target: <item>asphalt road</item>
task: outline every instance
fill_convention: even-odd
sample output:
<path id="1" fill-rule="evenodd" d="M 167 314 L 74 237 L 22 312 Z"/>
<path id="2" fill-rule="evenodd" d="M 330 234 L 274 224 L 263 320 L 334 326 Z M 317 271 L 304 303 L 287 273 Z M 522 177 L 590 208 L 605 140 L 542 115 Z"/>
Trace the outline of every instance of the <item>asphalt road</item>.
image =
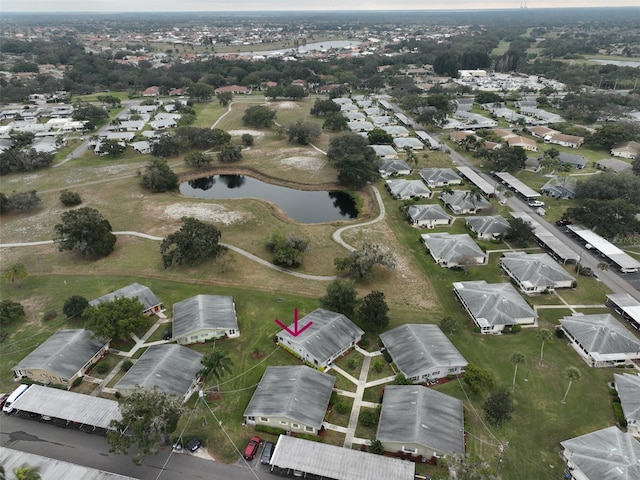
<path id="1" fill-rule="evenodd" d="M 212 480 L 273 480 L 274 476 L 267 472 L 267 467 L 260 465 L 258 460 L 262 447 L 251 464 L 251 471 L 245 466 L 223 464 L 209 460 L 202 459 L 187 453 L 172 454 L 167 450 L 146 458 L 141 466 L 136 466 L 128 456 L 110 454 L 106 438 L 99 435 L 84 433 L 74 429 L 65 429 L 48 423 L 0 413 L 0 446 L 14 449 L 89 467 L 145 480 L 172 480 L 176 479 L 187 480 L 205 479 Z"/>

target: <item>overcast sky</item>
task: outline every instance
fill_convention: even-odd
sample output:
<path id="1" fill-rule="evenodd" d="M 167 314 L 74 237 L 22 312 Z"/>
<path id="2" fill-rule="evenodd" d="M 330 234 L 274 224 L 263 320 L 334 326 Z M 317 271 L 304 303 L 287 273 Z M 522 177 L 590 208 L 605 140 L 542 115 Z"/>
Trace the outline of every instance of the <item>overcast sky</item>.
<path id="1" fill-rule="evenodd" d="M 0 12 L 35 12 L 148 12 L 229 11 L 320 10 L 324 11 L 339 10 L 405 10 L 502 9 L 519 8 L 521 0 L 484 0 L 480 2 L 471 0 L 368 0 L 364 1 L 326 0 L 315 2 L 306 2 L 298 0 L 273 0 L 268 2 L 255 0 L 243 0 L 238 2 L 217 0 L 102 0 L 95 1 L 78 0 L 1 0 L 0 5 Z M 639 0 L 527 0 L 527 7 L 533 8 L 600 7 L 624 6 L 637 7 Z"/>

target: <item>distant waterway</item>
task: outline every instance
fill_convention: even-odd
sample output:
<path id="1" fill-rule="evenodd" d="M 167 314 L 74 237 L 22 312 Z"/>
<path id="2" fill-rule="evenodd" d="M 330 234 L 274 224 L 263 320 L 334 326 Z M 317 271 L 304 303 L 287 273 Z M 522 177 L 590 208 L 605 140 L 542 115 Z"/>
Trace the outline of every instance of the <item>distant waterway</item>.
<path id="1" fill-rule="evenodd" d="M 640 61 L 628 61 L 610 60 L 602 59 L 588 58 L 589 61 L 605 65 L 613 65 L 621 67 L 631 67 L 636 68 L 640 67 Z"/>

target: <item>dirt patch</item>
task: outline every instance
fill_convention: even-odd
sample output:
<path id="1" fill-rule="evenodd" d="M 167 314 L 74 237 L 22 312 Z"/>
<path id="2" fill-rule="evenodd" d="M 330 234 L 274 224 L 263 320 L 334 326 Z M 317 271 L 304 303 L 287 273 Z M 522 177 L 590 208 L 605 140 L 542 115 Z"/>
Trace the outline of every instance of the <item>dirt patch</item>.
<path id="1" fill-rule="evenodd" d="M 246 220 L 246 215 L 241 212 L 229 210 L 222 205 L 201 203 L 188 205 L 182 204 L 175 204 L 165 207 L 164 212 L 165 216 L 172 219 L 180 219 L 183 217 L 192 217 L 202 221 L 209 221 L 228 225 Z"/>
<path id="2" fill-rule="evenodd" d="M 256 139 L 260 139 L 264 137 L 264 132 L 256 130 L 230 130 L 226 133 L 228 133 L 232 136 L 241 136 L 245 134 L 249 134 L 256 138 Z"/>
<path id="3" fill-rule="evenodd" d="M 289 157 L 281 160 L 281 163 L 284 165 L 297 168 L 301 170 L 312 171 L 319 170 L 325 166 L 325 161 L 317 157 L 310 156 L 306 157 L 302 156 L 297 156 L 295 157 Z"/>
<path id="4" fill-rule="evenodd" d="M 299 108 L 299 105 L 295 102 L 290 102 L 286 101 L 284 102 L 280 102 L 277 104 L 277 108 L 284 109 L 292 109 Z"/>

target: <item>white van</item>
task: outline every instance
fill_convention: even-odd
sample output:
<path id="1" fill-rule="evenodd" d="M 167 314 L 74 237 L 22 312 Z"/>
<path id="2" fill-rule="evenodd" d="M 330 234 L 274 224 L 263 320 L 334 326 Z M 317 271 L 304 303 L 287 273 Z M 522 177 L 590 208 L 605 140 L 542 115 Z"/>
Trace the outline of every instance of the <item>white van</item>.
<path id="1" fill-rule="evenodd" d="M 621 273 L 637 273 L 638 271 L 638 269 L 636 268 L 630 268 L 622 267 L 621 269 Z"/>
<path id="2" fill-rule="evenodd" d="M 13 410 L 12 404 L 31 386 L 26 384 L 22 384 L 12 392 L 6 400 L 1 410 L 5 413 L 11 413 Z"/>

